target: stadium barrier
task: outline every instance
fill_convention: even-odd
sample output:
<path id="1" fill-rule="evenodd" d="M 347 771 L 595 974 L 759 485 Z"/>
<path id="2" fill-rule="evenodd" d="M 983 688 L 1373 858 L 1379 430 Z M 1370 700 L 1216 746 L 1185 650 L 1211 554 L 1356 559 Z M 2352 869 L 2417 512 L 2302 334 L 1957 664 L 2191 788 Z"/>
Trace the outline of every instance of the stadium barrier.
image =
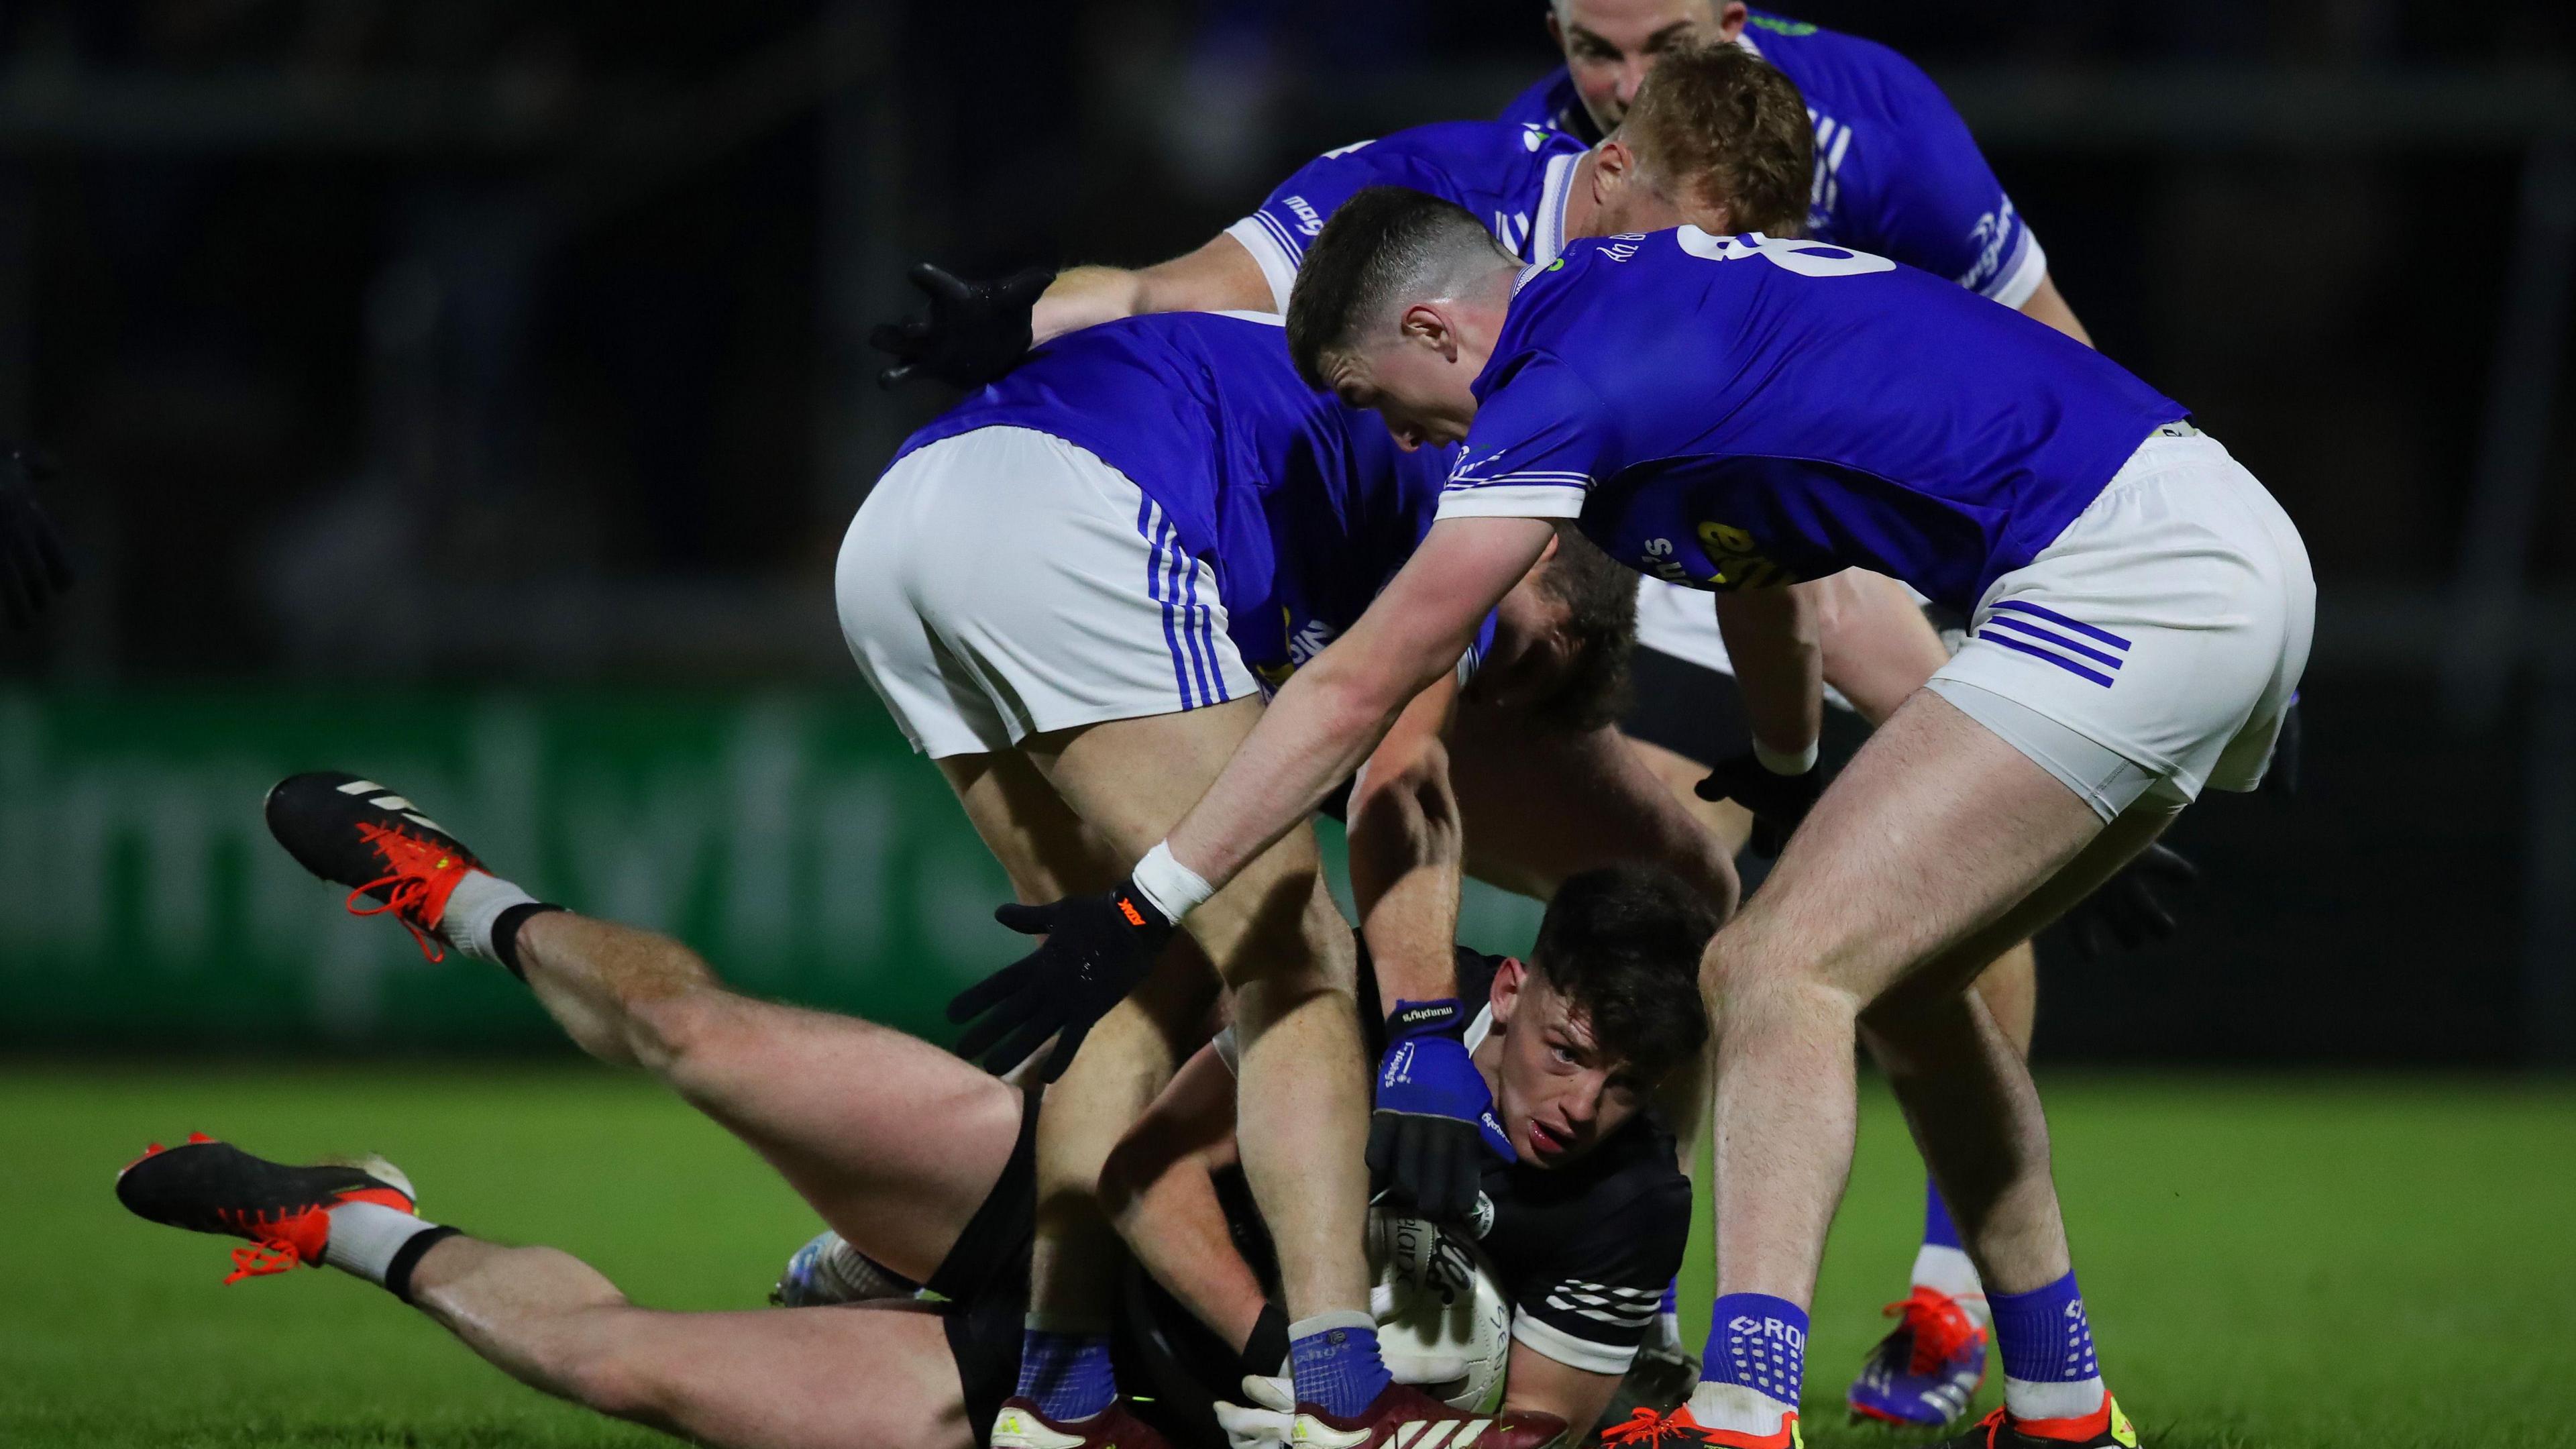
<path id="1" fill-rule="evenodd" d="M 863 692 L 768 694 L 203 691 L 0 692 L 0 1043 L 14 1048 L 157 1049 L 391 1048 L 517 1050 L 561 1040 L 519 985 L 490 964 L 453 956 L 432 964 L 390 923 L 345 915 L 337 891 L 310 878 L 267 838 L 258 807 L 271 782 L 297 769 L 351 768 L 408 794 L 494 865 L 546 899 L 680 936 L 742 990 L 856 1013 L 944 1040 L 943 1003 L 957 988 L 1017 955 L 1022 942 L 990 919 L 1009 889 L 936 775 Z M 1535 904 L 1480 891 L 1470 898 L 1467 938 L 1494 950 L 1524 949 L 1537 922 Z"/>

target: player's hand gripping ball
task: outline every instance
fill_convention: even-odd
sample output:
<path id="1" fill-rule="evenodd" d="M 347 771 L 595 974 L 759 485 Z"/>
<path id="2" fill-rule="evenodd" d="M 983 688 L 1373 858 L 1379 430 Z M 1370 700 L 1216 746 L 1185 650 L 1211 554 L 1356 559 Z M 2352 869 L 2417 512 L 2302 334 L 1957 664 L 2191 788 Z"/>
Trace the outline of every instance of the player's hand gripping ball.
<path id="1" fill-rule="evenodd" d="M 896 363 L 879 374 L 880 385 L 890 390 L 917 376 L 929 376 L 962 388 L 977 388 L 1009 372 L 1032 347 L 1032 308 L 1056 275 L 1050 268 L 1030 268 L 998 280 L 970 283 L 933 264 L 921 262 L 912 269 L 908 280 L 928 298 L 929 316 L 876 326 L 869 344 L 893 357 Z"/>
<path id="2" fill-rule="evenodd" d="M 1496 1115 L 1491 1092 L 1471 1058 L 1463 1038 L 1468 1016 L 1459 1000 L 1400 1002 L 1388 1022 L 1388 1045 L 1377 1080 L 1366 1156 L 1371 1172 L 1386 1181 L 1393 1199 L 1431 1219 L 1462 1221 L 1476 1204 L 1487 1149 L 1508 1163 L 1519 1160 Z"/>
<path id="3" fill-rule="evenodd" d="M 1759 857 L 1776 858 L 1823 791 L 1823 772 L 1812 768 L 1796 776 L 1773 773 L 1749 751 L 1720 761 L 1694 789 L 1701 798 L 1712 801 L 1733 800 L 1754 814 L 1754 824 L 1748 845 Z"/>
<path id="4" fill-rule="evenodd" d="M 1147 972 L 1175 932 L 1175 926 L 1130 880 L 1106 894 L 1072 897 L 1046 905 L 1005 904 L 994 912 L 998 922 L 1022 934 L 1046 937 L 1034 951 L 956 995 L 946 1010 L 952 1024 L 976 1019 L 956 1044 L 958 1055 L 981 1059 L 988 1071 L 1005 1074 L 1032 1055 L 1052 1035 L 1059 1039 L 1042 1070 L 1041 1080 L 1051 1083 L 1063 1073 L 1092 1025 L 1120 1001 Z"/>

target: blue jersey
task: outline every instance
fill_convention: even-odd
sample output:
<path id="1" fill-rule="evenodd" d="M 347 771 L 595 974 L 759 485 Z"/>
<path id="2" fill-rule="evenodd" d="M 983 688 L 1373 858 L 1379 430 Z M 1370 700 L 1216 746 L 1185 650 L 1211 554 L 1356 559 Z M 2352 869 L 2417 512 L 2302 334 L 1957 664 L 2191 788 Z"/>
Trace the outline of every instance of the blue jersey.
<path id="1" fill-rule="evenodd" d="M 1173 313 L 1120 320 L 1070 333 L 1035 350 L 1025 362 L 904 441 L 897 459 L 932 442 L 987 427 L 1020 427 L 1049 434 L 1089 451 L 1135 483 L 1190 554 L 1214 569 L 1232 640 L 1245 663 L 1272 689 L 1352 622 L 1417 546 L 1436 510 L 1452 454 L 1399 450 L 1379 420 L 1307 388 L 1293 369 L 1277 319 L 1233 314 Z M 1139 528 L 1150 540 L 1159 524 L 1140 513 Z M 1470 658 L 1490 642 L 1490 618 Z"/>
<path id="2" fill-rule="evenodd" d="M 1979 150 L 1965 123 L 1931 79 L 1902 55 L 1873 42 L 1755 11 L 1738 42 L 1775 65 L 1801 89 L 1814 126 L 1815 169 L 1807 225 L 1808 237 L 1872 252 L 1936 274 L 2015 308 L 2025 304 L 2047 273 L 2047 258 Z M 1501 120 L 1551 126 L 1590 142 L 1599 136 L 1566 70 L 1561 68 L 1516 98 Z"/>
<path id="3" fill-rule="evenodd" d="M 1969 612 L 1997 577 L 2026 564 L 2075 520 L 2151 433 L 2188 413 L 2092 350 L 2019 313 L 1984 303 L 1924 272 L 1821 243 L 1681 230 L 1574 242 L 1557 262 L 1524 273 L 1488 365 L 1473 384 L 1480 406 L 1441 503 L 1441 516 L 1571 517 L 1614 558 L 1666 581 L 1714 590 L 1788 583 L 1858 566 L 1898 578 L 1941 604 Z"/>
<path id="4" fill-rule="evenodd" d="M 1333 150 L 1302 167 L 1272 192 L 1259 210 L 1226 229 L 1257 259 L 1282 313 L 1307 247 L 1333 213 L 1356 192 L 1371 185 L 1396 185 L 1438 196 L 1476 214 L 1510 252 L 1528 262 L 1550 261 L 1561 249 L 1571 173 L 1587 146 L 1546 126 L 1468 121 L 1423 126 Z"/>

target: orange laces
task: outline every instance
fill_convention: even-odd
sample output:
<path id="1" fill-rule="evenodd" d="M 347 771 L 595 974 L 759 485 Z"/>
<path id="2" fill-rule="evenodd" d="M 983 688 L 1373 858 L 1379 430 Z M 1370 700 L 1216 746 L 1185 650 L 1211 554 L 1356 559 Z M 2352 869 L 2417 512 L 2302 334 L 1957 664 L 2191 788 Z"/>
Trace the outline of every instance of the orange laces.
<path id="1" fill-rule="evenodd" d="M 1921 1376 L 1937 1373 L 1949 1359 L 1982 1341 L 1983 1332 L 1955 1299 L 1932 1288 L 1917 1285 L 1907 1299 L 1884 1306 L 1883 1315 L 1901 1318 L 1901 1328 L 1911 1336 L 1910 1374 Z"/>
<path id="2" fill-rule="evenodd" d="M 436 853 L 442 865 L 449 863 L 449 855 L 397 829 L 360 825 L 360 833 L 394 869 L 392 873 L 357 887 L 348 897 L 347 908 L 352 915 L 365 916 L 393 913 L 415 940 L 426 960 L 434 963 L 444 959 L 444 946 L 416 919 L 432 905 L 433 884 L 427 872 L 403 870 L 405 858 Z M 361 904 L 370 891 L 390 887 L 382 905 Z"/>
<path id="3" fill-rule="evenodd" d="M 301 1260 L 292 1245 L 281 1239 L 242 1246 L 232 1250 L 233 1271 L 221 1281 L 225 1287 L 249 1277 L 284 1273 L 299 1265 Z"/>
<path id="4" fill-rule="evenodd" d="M 1650 1445 L 1658 1443 L 1664 1438 L 1682 1432 L 1686 1427 L 1648 1406 L 1639 1406 L 1633 1410 L 1628 1420 L 1602 1431 L 1600 1438 L 1604 1445 Z"/>

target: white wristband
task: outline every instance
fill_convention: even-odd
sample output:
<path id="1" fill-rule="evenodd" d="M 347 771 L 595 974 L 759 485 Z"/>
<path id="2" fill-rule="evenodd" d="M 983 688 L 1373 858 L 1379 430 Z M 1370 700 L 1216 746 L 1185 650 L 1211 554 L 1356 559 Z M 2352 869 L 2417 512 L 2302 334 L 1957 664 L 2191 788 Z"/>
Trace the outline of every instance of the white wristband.
<path id="1" fill-rule="evenodd" d="M 1213 889 L 1202 877 L 1177 861 L 1166 842 L 1158 842 L 1134 867 L 1130 877 L 1137 889 L 1175 924 L 1213 894 Z"/>
<path id="2" fill-rule="evenodd" d="M 1819 741 L 1811 739 L 1800 753 L 1778 752 L 1765 745 L 1757 736 L 1752 740 L 1752 751 L 1759 763 L 1768 771 L 1776 775 L 1789 776 L 1803 775 L 1814 769 L 1819 757 Z"/>

